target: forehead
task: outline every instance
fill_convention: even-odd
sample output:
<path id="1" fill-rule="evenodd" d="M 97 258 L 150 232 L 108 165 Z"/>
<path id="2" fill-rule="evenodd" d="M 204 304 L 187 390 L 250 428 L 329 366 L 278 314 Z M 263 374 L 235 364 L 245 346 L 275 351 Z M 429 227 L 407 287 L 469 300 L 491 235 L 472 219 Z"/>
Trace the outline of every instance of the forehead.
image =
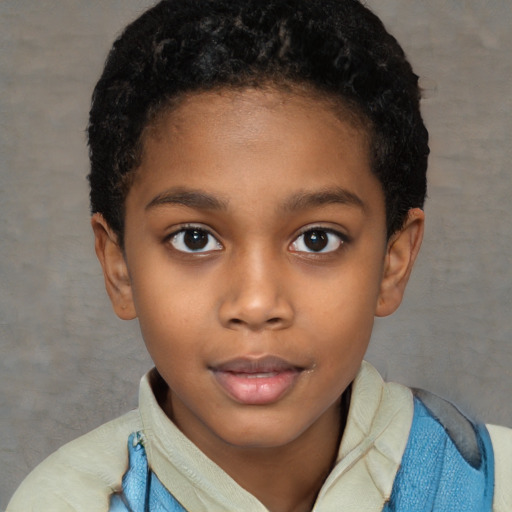
<path id="1" fill-rule="evenodd" d="M 250 195 L 267 198 L 280 196 L 281 201 L 286 191 L 290 196 L 302 190 L 341 188 L 356 196 L 368 194 L 368 187 L 379 201 L 383 200 L 380 184 L 371 172 L 368 135 L 362 122 L 345 106 L 328 99 L 302 92 L 271 89 L 245 89 L 197 93 L 183 98 L 171 108 L 162 111 L 144 132 L 141 164 L 136 173 L 131 192 L 150 200 L 162 189 L 176 187 L 199 189 L 207 188 L 221 200 L 232 201 L 234 196 Z"/>
<path id="2" fill-rule="evenodd" d="M 350 127 L 352 132 L 360 137 L 365 150 L 369 149 L 370 137 L 367 120 L 357 109 L 341 99 L 307 86 L 293 85 L 263 85 L 258 87 L 228 88 L 204 92 L 194 92 L 180 96 L 161 109 L 153 118 L 144 131 L 142 138 L 143 142 L 154 139 L 168 138 L 170 134 L 177 136 L 186 131 L 187 135 L 191 135 L 190 129 L 200 132 L 203 123 L 198 124 L 197 120 L 215 119 L 217 131 L 234 128 L 249 135 L 257 135 L 259 126 L 264 123 L 267 130 L 274 124 L 294 123 L 297 129 L 314 128 L 323 131 L 333 127 Z"/>

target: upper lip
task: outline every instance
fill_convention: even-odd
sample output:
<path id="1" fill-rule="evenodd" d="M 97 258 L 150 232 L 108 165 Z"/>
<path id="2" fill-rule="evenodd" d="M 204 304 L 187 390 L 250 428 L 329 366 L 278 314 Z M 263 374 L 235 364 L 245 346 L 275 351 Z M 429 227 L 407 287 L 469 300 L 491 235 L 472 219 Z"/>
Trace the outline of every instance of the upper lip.
<path id="1" fill-rule="evenodd" d="M 261 373 L 277 373 L 289 371 L 300 371 L 304 369 L 276 356 L 265 356 L 263 357 L 243 357 L 235 358 L 219 364 L 211 366 L 210 369 L 215 372 L 238 373 L 254 374 Z"/>

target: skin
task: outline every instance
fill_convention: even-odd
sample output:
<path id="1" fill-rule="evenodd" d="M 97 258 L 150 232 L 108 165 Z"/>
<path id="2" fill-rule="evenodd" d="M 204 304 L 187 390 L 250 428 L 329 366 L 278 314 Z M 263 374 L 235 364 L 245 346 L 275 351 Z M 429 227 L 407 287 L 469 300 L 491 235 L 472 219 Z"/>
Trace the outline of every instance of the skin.
<path id="1" fill-rule="evenodd" d="M 143 158 L 126 199 L 125 246 L 120 249 L 116 236 L 99 213 L 92 218 L 98 256 L 104 270 L 106 285 L 115 311 L 123 320 L 138 317 L 147 349 L 169 389 L 163 409 L 189 439 L 273 512 L 310 510 L 336 456 L 342 429 L 340 397 L 356 376 L 371 336 L 374 317 L 391 314 L 399 305 L 423 235 L 423 211 L 411 210 L 402 231 L 386 239 L 384 194 L 370 168 L 365 131 L 322 100 L 289 91 L 248 89 L 195 94 L 187 98 L 174 111 L 165 113 L 145 131 Z M 281 380 L 259 368 L 256 382 L 245 395 L 247 376 L 217 370 L 234 361 L 258 361 L 269 356 L 285 362 Z M 192 252 L 186 240 L 196 234 L 207 245 Z"/>

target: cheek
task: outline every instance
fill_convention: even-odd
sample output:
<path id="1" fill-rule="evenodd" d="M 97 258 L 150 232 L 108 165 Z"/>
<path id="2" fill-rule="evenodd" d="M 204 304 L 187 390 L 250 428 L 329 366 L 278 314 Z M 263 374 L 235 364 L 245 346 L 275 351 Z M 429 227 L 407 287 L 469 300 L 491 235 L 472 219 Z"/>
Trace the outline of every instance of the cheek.
<path id="1" fill-rule="evenodd" d="M 193 267 L 183 269 L 170 264 L 165 257 L 146 263 L 143 268 L 136 268 L 132 275 L 132 284 L 135 307 L 141 322 L 147 321 L 168 323 L 170 319 L 178 328 L 180 323 L 192 325 L 197 325 L 197 320 L 192 320 L 200 315 L 204 316 L 204 311 L 212 309 L 212 303 L 214 298 L 212 294 L 213 283 L 211 277 L 202 276 L 198 270 Z"/>
<path id="2" fill-rule="evenodd" d="M 371 336 L 379 290 L 379 272 L 363 273 L 354 270 L 340 273 L 337 280 L 332 279 L 319 288 L 317 293 L 312 289 L 305 295 L 301 309 L 304 317 L 299 321 L 304 330 L 314 334 L 317 339 L 314 349 L 327 367 L 340 370 L 345 370 L 353 366 L 357 368 L 365 352 Z"/>
<path id="3" fill-rule="evenodd" d="M 134 301 L 141 332 L 149 352 L 156 363 L 163 358 L 170 362 L 179 356 L 190 354 L 192 345 L 197 347 L 199 341 L 205 339 L 208 331 L 207 320 L 204 312 L 209 310 L 204 294 L 200 294 L 200 287 L 192 287 L 185 283 L 180 283 L 168 278 L 164 279 L 160 277 L 156 279 L 140 281 L 134 280 Z"/>
<path id="4" fill-rule="evenodd" d="M 351 266 L 338 271 L 334 271 L 320 282 L 309 287 L 302 293 L 303 299 L 302 306 L 306 315 L 308 311 L 313 313 L 318 322 L 324 329 L 347 333 L 354 328 L 358 331 L 370 332 L 380 290 L 380 268 L 376 268 L 369 271 L 367 267 Z"/>

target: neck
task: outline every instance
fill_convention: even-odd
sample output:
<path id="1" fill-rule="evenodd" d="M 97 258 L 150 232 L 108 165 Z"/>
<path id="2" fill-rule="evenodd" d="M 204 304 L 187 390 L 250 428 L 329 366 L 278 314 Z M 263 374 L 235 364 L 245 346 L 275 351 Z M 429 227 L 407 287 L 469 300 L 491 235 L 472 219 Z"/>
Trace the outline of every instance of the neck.
<path id="1" fill-rule="evenodd" d="M 307 512 L 311 511 L 322 486 L 335 464 L 341 433 L 340 411 L 337 406 L 329 415 L 329 427 L 315 432 L 316 428 L 304 433 L 300 438 L 286 446 L 275 449 L 233 450 L 228 457 L 214 459 L 235 481 L 259 500 L 270 512 Z"/>
<path id="2" fill-rule="evenodd" d="M 336 462 L 341 436 L 344 430 L 350 401 L 350 386 L 338 401 L 334 404 L 311 426 L 296 439 L 284 446 L 265 448 L 250 448 L 235 446 L 227 443 L 211 442 L 211 439 L 193 436 L 184 432 L 194 444 L 243 488 L 254 496 L 271 512 L 307 512 L 311 511 L 321 488 Z M 161 404 L 171 418 L 179 425 L 172 411 L 172 397 L 167 387 L 167 393 L 163 393 Z"/>

